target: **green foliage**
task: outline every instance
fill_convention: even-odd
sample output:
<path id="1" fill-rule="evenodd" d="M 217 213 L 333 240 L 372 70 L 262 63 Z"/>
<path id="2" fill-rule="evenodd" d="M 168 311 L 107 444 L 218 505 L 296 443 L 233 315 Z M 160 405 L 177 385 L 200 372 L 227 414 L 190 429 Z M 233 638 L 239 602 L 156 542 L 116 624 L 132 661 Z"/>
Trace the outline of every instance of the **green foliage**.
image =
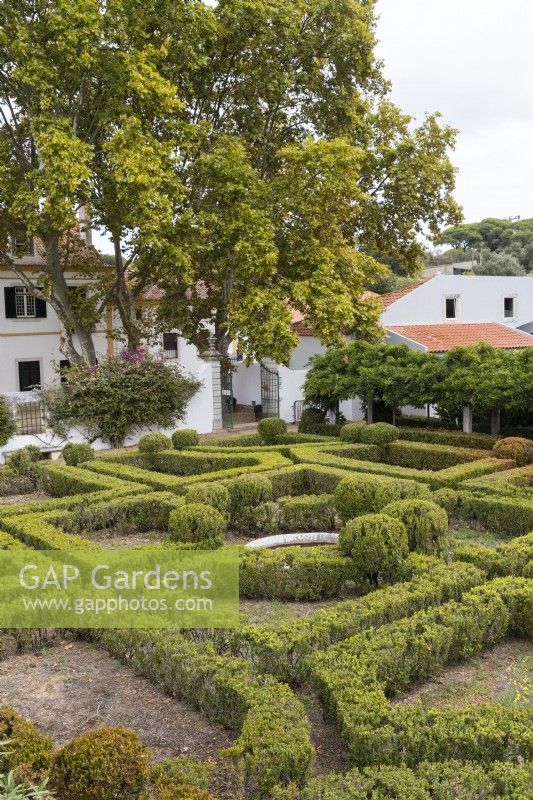
<path id="1" fill-rule="evenodd" d="M 501 458 L 506 458 L 515 460 L 518 466 L 524 466 L 533 463 L 533 442 L 529 439 L 518 437 L 509 437 L 501 439 L 494 444 L 493 451 L 495 456 Z"/>
<path id="2" fill-rule="evenodd" d="M 6 774 L 0 774 L 0 796 L 1 800 L 53 800 L 53 796 L 47 791 L 47 780 L 42 781 L 37 784 L 19 776 L 14 770 Z"/>
<path id="3" fill-rule="evenodd" d="M 162 773 L 157 780 L 150 796 L 149 800 L 213 800 L 212 795 L 208 793 L 205 789 L 194 786 L 176 782 L 172 777 Z"/>
<path id="4" fill-rule="evenodd" d="M 199 435 L 194 429 L 179 429 L 173 432 L 171 439 L 173 447 L 177 450 L 187 449 L 199 445 Z"/>
<path id="5" fill-rule="evenodd" d="M 280 437 L 285 435 L 287 432 L 287 424 L 283 419 L 273 417 L 271 418 L 263 418 L 258 424 L 258 432 L 262 441 L 266 444 L 275 444 L 279 441 Z"/>
<path id="6" fill-rule="evenodd" d="M 40 733 L 32 723 L 17 713 L 13 708 L 4 707 L 0 709 L 0 741 L 7 741 L 7 746 L 0 748 L 0 772 L 13 770 L 24 764 L 36 778 L 46 771 L 49 766 L 53 743 L 51 738 Z"/>
<path id="7" fill-rule="evenodd" d="M 333 499 L 331 495 L 300 495 L 300 496 L 283 500 L 280 509 L 279 530 L 293 532 L 300 531 L 304 532 L 315 531 L 329 531 L 335 528 L 335 510 L 333 504 Z"/>
<path id="8" fill-rule="evenodd" d="M 233 481 L 229 487 L 231 499 L 231 517 L 232 525 L 240 532 L 246 533 L 254 528 L 254 516 L 253 511 L 256 507 L 272 498 L 272 483 L 268 477 L 258 474 L 249 473 L 241 476 Z"/>
<path id="9" fill-rule="evenodd" d="M 160 433 L 151 433 L 143 436 L 139 439 L 138 446 L 139 453 L 145 458 L 148 463 L 152 462 L 155 454 L 171 448 L 171 440 L 166 436 Z"/>
<path id="10" fill-rule="evenodd" d="M 470 405 L 476 414 L 487 415 L 495 408 L 503 408 L 510 414 L 524 415 L 533 411 L 533 392 L 531 386 L 532 362 L 533 356 L 526 347 L 522 350 L 501 350 L 482 343 L 474 347 L 458 347 L 440 356 L 436 354 L 410 350 L 404 345 L 371 344 L 357 339 L 343 347 L 329 349 L 325 354 L 314 357 L 304 385 L 305 400 L 324 409 L 330 408 L 340 401 L 357 396 L 370 400 L 377 397 L 392 408 L 408 405 L 421 406 L 429 403 L 438 405 L 442 415 L 456 417 L 465 405 Z M 499 381 L 493 380 L 497 373 Z"/>
<path id="11" fill-rule="evenodd" d="M 433 430 L 426 427 L 420 428 L 414 428 L 403 425 L 400 418 L 400 440 L 429 443 L 446 446 L 461 448 L 467 448 L 491 450 L 498 439 L 492 436 L 477 433 L 465 434 L 459 431 L 455 431 L 441 430 L 437 429 Z M 424 419 L 424 426 L 427 424 Z"/>
<path id="12" fill-rule="evenodd" d="M 202 549 L 216 549 L 222 546 L 224 533 L 226 528 L 226 522 L 221 513 L 211 506 L 200 503 L 189 503 L 174 509 L 170 514 L 168 528 L 170 541 Z"/>
<path id="13" fill-rule="evenodd" d="M 418 442 L 397 441 L 384 447 L 382 453 L 382 460 L 387 463 L 416 469 L 437 471 L 453 467 L 459 464 L 478 461 L 486 456 L 486 451 L 477 451 L 471 448 L 454 447 L 443 445 L 436 446 L 428 443 Z"/>
<path id="14" fill-rule="evenodd" d="M 250 599 L 305 600 L 315 601 L 339 596 L 347 580 L 353 577 L 352 561 L 341 554 L 337 547 L 329 547 L 318 546 L 305 548 L 297 547 L 269 549 L 245 549 L 241 550 L 240 575 L 240 596 Z"/>
<path id="15" fill-rule="evenodd" d="M 303 409 L 298 429 L 299 433 L 304 434 L 314 434 L 322 436 L 338 436 L 343 424 L 330 424 L 325 421 L 325 410 L 315 407 L 311 407 Z"/>
<path id="16" fill-rule="evenodd" d="M 139 800 L 150 770 L 151 757 L 149 751 L 142 743 L 134 732 L 121 726 L 90 731 L 72 740 L 54 754 L 50 772 L 50 787 L 57 796 L 58 800 L 71 800 L 74 796 L 78 800 L 108 800 L 112 797 L 118 800 Z"/>
<path id="17" fill-rule="evenodd" d="M 151 425 L 170 427 L 179 419 L 184 419 L 188 403 L 199 388 L 198 381 L 184 375 L 176 368 L 166 364 L 143 351 L 132 354 L 123 352 L 120 357 L 108 357 L 100 361 L 98 365 L 88 368 L 83 364 L 72 366 L 65 375 L 65 380 L 57 390 L 49 391 L 47 400 L 53 428 L 60 432 L 71 426 L 80 425 L 84 427 L 91 438 L 100 437 L 115 446 L 122 444 L 127 436 L 139 428 Z"/>
<path id="18" fill-rule="evenodd" d="M 8 466 L 16 475 L 31 477 L 34 473 L 34 465 L 41 457 L 41 451 L 36 445 L 28 445 L 11 454 L 8 459 Z"/>
<path id="19" fill-rule="evenodd" d="M 70 466 L 77 466 L 80 464 L 94 459 L 94 449 L 87 443 L 67 443 L 63 449 L 62 454 L 65 463 Z"/>
<path id="20" fill-rule="evenodd" d="M 492 253 L 484 258 L 482 263 L 476 263 L 472 271 L 477 275 L 522 276 L 526 274 L 518 259 L 510 253 Z"/>
<path id="21" fill-rule="evenodd" d="M 360 473 L 344 477 L 338 484 L 334 493 L 334 503 L 337 511 L 342 520 L 346 521 L 362 514 L 379 511 L 388 504 L 396 500 L 419 497 L 429 499 L 430 493 L 428 487 L 410 480 L 400 480 Z"/>
<path id="22" fill-rule="evenodd" d="M 446 511 L 436 503 L 428 500 L 409 499 L 397 501 L 387 505 L 382 509 L 382 513 L 400 520 L 407 528 L 410 550 L 422 553 L 432 554 L 441 552 L 443 541 L 448 532 L 448 519 Z"/>
<path id="23" fill-rule="evenodd" d="M 366 800 L 370 797 L 376 800 L 448 800 L 455 798 L 462 800 L 528 800 L 531 784 L 531 771 L 529 765 L 516 764 L 503 761 L 489 764 L 465 763 L 461 761 L 439 761 L 435 763 L 422 762 L 413 770 L 404 765 L 392 767 L 386 765 L 352 770 L 344 774 L 331 773 L 314 779 L 300 792 L 296 786 L 272 795 L 275 800 Z"/>
<path id="24" fill-rule="evenodd" d="M 189 488 L 185 497 L 185 503 L 198 503 L 214 507 L 218 511 L 225 517 L 229 516 L 231 500 L 229 491 L 227 487 L 219 482 L 205 482 Z"/>
<path id="25" fill-rule="evenodd" d="M 373 586 L 392 581 L 398 577 L 401 571 L 401 565 L 408 552 L 408 537 L 406 528 L 400 520 L 389 517 L 384 514 L 368 514 L 349 521 L 341 531 L 339 541 L 340 550 L 345 555 L 353 559 L 354 565 L 354 571 L 361 581 L 367 580 Z"/>
<path id="26" fill-rule="evenodd" d="M 16 432 L 16 427 L 14 417 L 8 404 L 4 398 L 0 396 L 0 446 L 5 445 L 8 441 Z"/>
<path id="27" fill-rule="evenodd" d="M 376 423 L 364 426 L 360 433 L 360 441 L 367 444 L 371 444 L 382 447 L 395 441 L 399 436 L 399 430 L 393 425 L 382 422 Z"/>
<path id="28" fill-rule="evenodd" d="M 209 784 L 209 775 L 211 767 L 208 763 L 196 761 L 190 757 L 181 755 L 170 758 L 165 758 L 158 762 L 152 769 L 150 777 L 151 781 L 156 781 L 162 776 L 168 776 L 174 781 L 175 785 L 183 785 L 192 786 L 202 789 L 207 789 Z"/>
<path id="29" fill-rule="evenodd" d="M 359 422 L 344 424 L 340 430 L 340 440 L 352 443 L 357 443 L 361 441 L 361 435 L 363 428 L 366 428 L 365 423 Z M 374 441 L 369 443 L 375 443 Z"/>

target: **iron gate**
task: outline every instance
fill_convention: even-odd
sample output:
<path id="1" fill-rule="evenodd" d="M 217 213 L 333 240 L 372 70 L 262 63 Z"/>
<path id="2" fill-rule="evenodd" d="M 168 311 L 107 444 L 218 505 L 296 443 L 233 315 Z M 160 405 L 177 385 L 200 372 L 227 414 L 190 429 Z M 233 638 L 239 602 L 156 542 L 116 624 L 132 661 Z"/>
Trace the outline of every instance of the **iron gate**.
<path id="1" fill-rule="evenodd" d="M 232 373 L 231 369 L 225 369 L 221 368 L 221 382 L 222 416 L 222 425 L 224 429 L 233 429 L 233 409 L 234 403 L 233 396 Z"/>
<path id="2" fill-rule="evenodd" d="M 279 391 L 280 378 L 277 370 L 267 367 L 261 362 L 260 376 L 261 386 L 261 411 L 263 417 L 279 417 L 280 404 Z"/>

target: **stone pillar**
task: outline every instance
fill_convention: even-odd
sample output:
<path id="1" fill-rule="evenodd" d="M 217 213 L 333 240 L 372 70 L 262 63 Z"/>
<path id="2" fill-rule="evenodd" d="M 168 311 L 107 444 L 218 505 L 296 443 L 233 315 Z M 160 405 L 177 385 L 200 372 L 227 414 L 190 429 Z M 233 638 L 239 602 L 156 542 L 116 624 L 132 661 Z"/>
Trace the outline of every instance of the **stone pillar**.
<path id="1" fill-rule="evenodd" d="M 463 433 L 473 433 L 473 414 L 471 406 L 463 406 Z"/>
<path id="2" fill-rule="evenodd" d="M 499 435 L 501 428 L 501 417 L 500 408 L 493 408 L 491 412 L 491 435 Z"/>
<path id="3" fill-rule="evenodd" d="M 223 429 L 222 412 L 221 366 L 220 365 L 221 355 L 216 348 L 216 339 L 214 335 L 209 336 L 209 349 L 200 355 L 202 359 L 211 365 L 212 385 L 213 431 L 219 431 Z"/>

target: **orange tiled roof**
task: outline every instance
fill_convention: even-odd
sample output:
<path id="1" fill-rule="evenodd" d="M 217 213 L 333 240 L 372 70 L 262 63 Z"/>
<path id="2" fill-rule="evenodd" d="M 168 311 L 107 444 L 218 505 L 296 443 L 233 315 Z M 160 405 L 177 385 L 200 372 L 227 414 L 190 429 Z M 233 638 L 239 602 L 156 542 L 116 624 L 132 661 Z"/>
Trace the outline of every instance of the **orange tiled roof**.
<path id="1" fill-rule="evenodd" d="M 380 295 L 379 298 L 383 306 L 387 308 L 393 303 L 405 296 L 426 282 L 427 279 L 416 282 L 417 283 Z"/>
<path id="2" fill-rule="evenodd" d="M 417 325 L 387 326 L 387 329 L 422 345 L 430 352 L 445 352 L 459 346 L 472 346 L 483 342 L 497 348 L 506 349 L 519 349 L 533 346 L 533 336 L 498 323 L 451 323 L 428 325 Z"/>

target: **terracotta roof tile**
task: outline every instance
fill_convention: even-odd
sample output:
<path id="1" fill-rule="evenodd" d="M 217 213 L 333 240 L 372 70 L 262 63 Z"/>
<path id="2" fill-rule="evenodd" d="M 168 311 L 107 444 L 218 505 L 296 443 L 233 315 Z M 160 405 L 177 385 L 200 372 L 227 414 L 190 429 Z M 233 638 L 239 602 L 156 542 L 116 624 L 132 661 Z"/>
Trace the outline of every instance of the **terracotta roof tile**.
<path id="1" fill-rule="evenodd" d="M 422 345 L 430 352 L 445 352 L 459 346 L 472 346 L 482 342 L 503 349 L 519 349 L 533 346 L 533 336 L 498 323 L 491 322 L 489 323 L 448 323 L 428 325 L 417 325 L 387 326 L 387 329 Z"/>
<path id="2" fill-rule="evenodd" d="M 383 306 L 387 308 L 393 303 L 410 293 L 427 281 L 425 280 L 421 280 L 411 285 L 380 295 L 379 298 Z"/>

